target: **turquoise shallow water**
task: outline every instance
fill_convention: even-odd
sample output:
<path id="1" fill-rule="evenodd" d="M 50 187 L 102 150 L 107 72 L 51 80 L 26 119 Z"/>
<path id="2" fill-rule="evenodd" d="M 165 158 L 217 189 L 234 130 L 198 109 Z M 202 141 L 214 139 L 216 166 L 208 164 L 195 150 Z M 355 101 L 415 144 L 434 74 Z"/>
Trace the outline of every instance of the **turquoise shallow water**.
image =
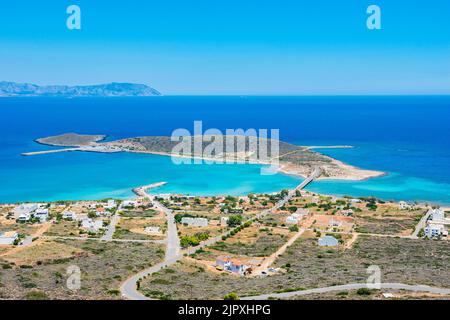
<path id="1" fill-rule="evenodd" d="M 317 150 L 328 155 L 352 164 L 362 165 L 365 169 L 372 169 L 386 172 L 386 176 L 371 179 L 364 181 L 317 181 L 309 186 L 307 190 L 326 194 L 360 196 L 375 196 L 387 200 L 403 200 L 446 205 L 450 205 L 450 185 L 447 178 L 450 173 L 447 168 L 449 161 L 447 150 L 434 150 L 428 146 L 420 148 L 404 143 L 400 145 L 390 144 L 359 143 L 354 149 L 337 149 Z"/>
<path id="2" fill-rule="evenodd" d="M 334 195 L 369 196 L 376 196 L 382 199 L 391 200 L 406 200 L 427 203 L 433 203 L 447 205 L 450 198 L 450 194 L 448 184 L 438 183 L 425 179 L 410 177 L 405 177 L 395 173 L 391 173 L 387 176 L 360 182 L 346 181 L 320 181 L 310 185 L 307 189 L 318 193 Z"/>
<path id="3" fill-rule="evenodd" d="M 219 164 L 209 165 L 177 165 L 173 164 L 170 157 L 142 154 L 123 153 L 109 154 L 72 152 L 30 157 L 22 157 L 23 167 L 9 171 L 1 170 L 2 181 L 9 181 L 8 186 L 1 191 L 1 199 L 5 202 L 33 201 L 79 200 L 100 199 L 112 197 L 117 198 L 128 198 L 133 197 L 132 188 L 157 182 L 169 182 L 166 186 L 156 189 L 158 193 L 180 192 L 197 195 L 218 194 L 226 194 L 243 195 L 255 192 L 272 192 L 296 186 L 301 179 L 284 175 L 269 176 L 260 174 L 261 166 L 255 165 L 232 164 L 228 165 Z"/>
<path id="4" fill-rule="evenodd" d="M 295 186 L 301 179 L 284 175 L 262 176 L 258 165 L 229 165 L 175 166 L 168 157 L 122 153 L 118 154 L 69 153 L 23 158 L 19 153 L 51 148 L 32 142 L 36 138 L 71 132 L 90 134 L 107 134 L 109 139 L 148 135 L 170 135 L 177 127 L 192 130 L 193 120 L 202 120 L 205 128 L 217 128 L 223 131 L 228 128 L 279 129 L 282 140 L 302 145 L 355 145 L 354 149 L 321 150 L 327 154 L 350 164 L 364 168 L 389 172 L 388 176 L 361 182 L 324 181 L 316 182 L 307 188 L 322 193 L 359 196 L 374 196 L 385 199 L 417 201 L 450 204 L 450 97 L 176 97 L 101 99 L 7 98 L 0 99 L 0 202 L 37 201 L 72 199 L 98 199 L 108 197 L 132 197 L 130 189 L 136 186 L 162 181 L 170 182 L 158 191 L 197 194 L 245 194 L 251 192 L 270 192 Z"/>

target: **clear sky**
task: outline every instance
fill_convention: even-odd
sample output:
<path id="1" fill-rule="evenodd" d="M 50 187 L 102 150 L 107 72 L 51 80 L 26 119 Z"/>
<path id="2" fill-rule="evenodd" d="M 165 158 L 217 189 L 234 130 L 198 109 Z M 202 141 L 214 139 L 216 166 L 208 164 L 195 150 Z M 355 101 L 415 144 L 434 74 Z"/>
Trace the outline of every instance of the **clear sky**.
<path id="1" fill-rule="evenodd" d="M 41 0 L 37 1 L 16 0 L 0 2 L 0 80 L 46 84 L 90 84 L 117 81 L 149 84 L 165 94 L 254 94 L 275 95 L 332 94 L 450 94 L 450 1 L 446 0 L 227 0 Z M 381 7 L 382 13 L 382 30 L 368 30 L 366 26 L 366 8 L 373 3 Z M 66 8 L 72 4 L 80 5 L 82 15 L 82 30 L 68 30 L 66 26 Z"/>

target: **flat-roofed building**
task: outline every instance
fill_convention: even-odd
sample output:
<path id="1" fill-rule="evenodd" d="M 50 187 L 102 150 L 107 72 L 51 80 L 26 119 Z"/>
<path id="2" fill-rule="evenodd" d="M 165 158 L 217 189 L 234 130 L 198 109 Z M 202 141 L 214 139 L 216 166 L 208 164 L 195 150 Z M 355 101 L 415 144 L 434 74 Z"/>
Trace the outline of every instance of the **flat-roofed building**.
<path id="1" fill-rule="evenodd" d="M 10 231 L 8 232 L 0 233 L 0 245 L 13 245 L 14 243 L 18 238 L 18 233 L 14 231 Z"/>

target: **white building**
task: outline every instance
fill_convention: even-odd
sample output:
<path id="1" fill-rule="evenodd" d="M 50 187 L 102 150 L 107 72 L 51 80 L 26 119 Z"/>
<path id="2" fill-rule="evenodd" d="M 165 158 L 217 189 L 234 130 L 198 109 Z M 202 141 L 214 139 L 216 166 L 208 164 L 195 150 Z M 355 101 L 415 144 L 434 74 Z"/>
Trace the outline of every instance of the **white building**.
<path id="1" fill-rule="evenodd" d="M 116 204 L 115 200 L 109 199 L 111 200 L 108 200 L 106 205 L 103 207 L 108 210 L 116 208 L 117 205 Z"/>
<path id="2" fill-rule="evenodd" d="M 299 217 L 294 215 L 295 214 L 288 216 L 285 221 L 287 225 L 288 224 L 298 224 L 299 220 Z"/>
<path id="3" fill-rule="evenodd" d="M 14 231 L 9 231 L 11 232 L 0 233 L 0 245 L 13 245 L 14 243 L 18 238 L 18 233 Z"/>
<path id="4" fill-rule="evenodd" d="M 38 204 L 34 203 L 30 203 L 32 204 L 22 204 L 14 208 L 13 212 L 14 214 L 14 218 L 17 219 L 18 219 L 20 215 L 25 214 L 31 215 L 31 213 L 38 209 Z"/>
<path id="5" fill-rule="evenodd" d="M 208 225 L 208 220 L 205 218 L 197 218 L 187 217 L 183 217 L 181 221 L 182 224 L 187 224 L 188 226 L 199 227 L 207 227 Z"/>
<path id="6" fill-rule="evenodd" d="M 443 210 L 439 209 L 432 209 L 431 211 L 430 220 L 435 221 L 441 221 L 445 219 L 445 215 Z"/>
<path id="7" fill-rule="evenodd" d="M 130 207 L 128 208 L 133 208 L 137 206 L 138 205 L 137 201 L 127 200 L 126 200 L 121 203 L 121 207 L 122 209 L 125 208 Z"/>
<path id="8" fill-rule="evenodd" d="M 434 238 L 442 236 L 446 236 L 449 234 L 448 233 L 444 225 L 440 224 L 427 224 L 427 225 L 424 229 L 425 236 L 429 238 Z"/>
<path id="9" fill-rule="evenodd" d="M 81 221 L 81 228 L 85 229 L 88 231 L 93 232 L 97 232 L 101 229 L 103 228 L 103 221 L 99 219 L 97 220 L 93 220 L 89 218 L 86 218 Z"/>
<path id="10" fill-rule="evenodd" d="M 48 220 L 49 216 L 49 210 L 47 209 L 37 209 L 34 214 L 34 217 L 38 219 L 42 223 Z"/>
<path id="11" fill-rule="evenodd" d="M 157 234 L 161 233 L 161 231 L 160 227 L 156 226 L 149 226 L 145 228 L 145 231 L 146 233 Z"/>
<path id="12" fill-rule="evenodd" d="M 26 222 L 30 221 L 31 217 L 31 213 L 24 212 L 19 215 L 18 220 L 20 222 Z"/>
<path id="13" fill-rule="evenodd" d="M 66 220 L 73 220 L 73 221 L 77 220 L 77 216 L 76 213 L 75 213 L 71 211 L 64 211 L 62 215 L 62 218 Z"/>
<path id="14" fill-rule="evenodd" d="M 413 206 L 404 201 L 400 201 L 399 204 L 399 209 L 402 210 L 409 210 L 413 208 Z"/>
<path id="15" fill-rule="evenodd" d="M 318 240 L 318 245 L 321 246 L 338 246 L 339 242 L 337 239 L 332 236 L 328 236 L 328 235 L 323 237 L 319 239 Z"/>
<path id="16" fill-rule="evenodd" d="M 247 273 L 247 270 L 251 269 L 251 266 L 237 259 L 233 259 L 229 257 L 218 257 L 216 260 L 216 267 L 222 268 L 225 271 L 231 272 L 243 276 Z"/>

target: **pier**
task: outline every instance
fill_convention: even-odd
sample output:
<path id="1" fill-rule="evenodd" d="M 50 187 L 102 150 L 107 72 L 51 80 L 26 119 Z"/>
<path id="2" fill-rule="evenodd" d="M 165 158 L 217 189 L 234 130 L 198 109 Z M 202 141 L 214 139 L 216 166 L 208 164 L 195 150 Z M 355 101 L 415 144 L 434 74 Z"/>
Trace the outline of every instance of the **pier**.
<path id="1" fill-rule="evenodd" d="M 72 152 L 76 151 L 89 152 L 110 153 L 122 152 L 123 150 L 117 147 L 111 147 L 106 145 L 102 145 L 96 144 L 98 145 L 93 145 L 76 147 L 60 149 L 56 149 L 40 151 L 22 153 L 21 155 L 24 156 L 31 156 L 49 154 L 65 152 Z"/>
<path id="2" fill-rule="evenodd" d="M 81 149 L 79 148 L 66 148 L 64 149 L 60 149 L 48 150 L 32 152 L 23 153 L 20 155 L 25 156 L 30 156 L 48 154 L 58 153 L 65 152 L 69 152 L 78 151 Z"/>
<path id="3" fill-rule="evenodd" d="M 156 183 L 139 187 L 132 189 L 133 193 L 140 197 L 148 197 L 148 194 L 145 192 L 151 189 L 158 188 L 168 183 L 166 182 L 160 182 Z"/>

